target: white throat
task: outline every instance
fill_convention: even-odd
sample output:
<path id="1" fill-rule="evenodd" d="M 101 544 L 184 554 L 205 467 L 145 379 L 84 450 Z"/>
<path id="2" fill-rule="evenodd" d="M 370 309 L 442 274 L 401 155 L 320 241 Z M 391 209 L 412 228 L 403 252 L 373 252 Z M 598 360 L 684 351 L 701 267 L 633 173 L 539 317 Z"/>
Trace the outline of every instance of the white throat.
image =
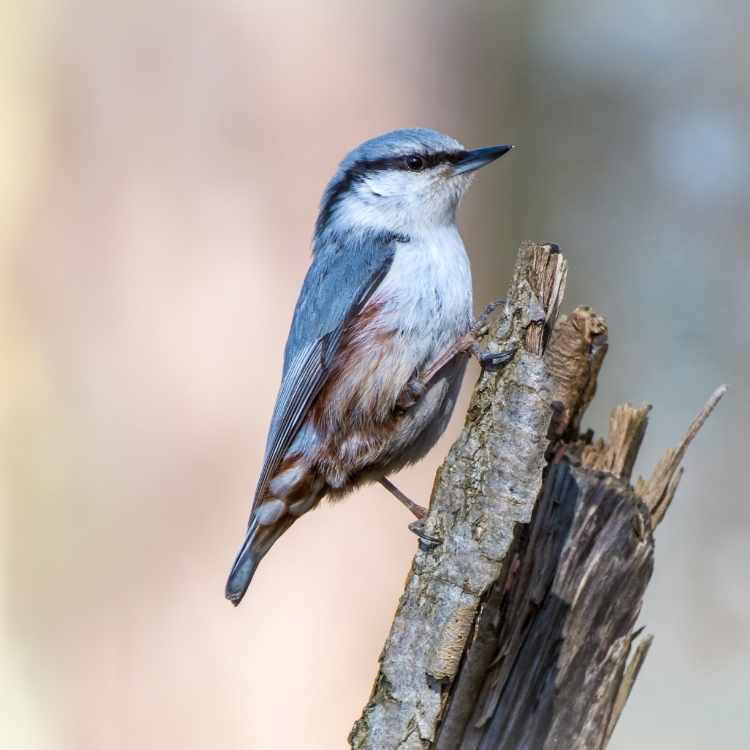
<path id="1" fill-rule="evenodd" d="M 412 335 L 416 338 L 415 351 L 420 352 L 420 359 L 428 359 L 446 348 L 470 328 L 472 317 L 472 280 L 469 262 L 462 240 L 455 224 L 445 226 L 434 226 L 425 231 L 412 234 L 409 243 L 399 243 L 391 268 L 375 296 L 386 303 L 385 317 L 391 317 L 390 325 L 407 336 Z"/>

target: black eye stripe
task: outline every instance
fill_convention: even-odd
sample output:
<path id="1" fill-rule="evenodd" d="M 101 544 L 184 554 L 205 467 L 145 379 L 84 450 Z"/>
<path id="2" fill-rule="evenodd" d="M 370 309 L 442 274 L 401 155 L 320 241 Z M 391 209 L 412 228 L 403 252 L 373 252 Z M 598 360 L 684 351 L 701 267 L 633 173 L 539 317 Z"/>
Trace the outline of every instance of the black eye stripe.
<path id="1" fill-rule="evenodd" d="M 399 156 L 370 160 L 361 160 L 350 167 L 349 172 L 356 177 L 372 171 L 381 171 L 391 169 L 398 169 L 407 171 L 410 169 L 407 163 L 408 158 L 414 156 L 419 157 L 423 163 L 422 169 L 428 169 L 445 163 L 454 164 L 459 162 L 466 152 L 462 150 L 457 151 L 429 152 L 431 153 L 417 152 L 403 154 Z"/>
<path id="2" fill-rule="evenodd" d="M 424 166 L 423 168 L 432 168 L 441 164 L 455 164 L 467 153 L 463 151 L 445 151 L 443 152 L 420 153 L 415 155 L 422 159 Z"/>
<path id="3" fill-rule="evenodd" d="M 456 164 L 468 153 L 463 150 L 454 150 L 428 153 L 422 152 L 405 153 L 398 156 L 369 160 L 360 160 L 349 166 L 345 173 L 336 182 L 331 184 L 324 195 L 316 225 L 316 234 L 320 233 L 327 224 L 337 203 L 341 198 L 351 187 L 353 183 L 360 181 L 368 174 L 373 172 L 396 169 L 406 171 L 410 171 L 406 163 L 406 158 L 413 155 L 418 156 L 423 160 L 424 165 L 421 171 L 432 168 L 441 164 Z"/>

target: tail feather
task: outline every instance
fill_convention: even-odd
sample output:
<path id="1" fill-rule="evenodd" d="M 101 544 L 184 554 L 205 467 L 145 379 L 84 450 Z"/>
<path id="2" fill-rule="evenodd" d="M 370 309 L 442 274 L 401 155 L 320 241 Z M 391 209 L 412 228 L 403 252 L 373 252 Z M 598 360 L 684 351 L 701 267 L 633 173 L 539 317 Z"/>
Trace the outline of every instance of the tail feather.
<path id="1" fill-rule="evenodd" d="M 248 587 L 259 561 L 252 553 L 251 545 L 258 526 L 257 518 L 253 517 L 249 525 L 242 545 L 233 563 L 227 582 L 224 595 L 236 606 L 240 603 Z"/>
<path id="2" fill-rule="evenodd" d="M 292 524 L 296 518 L 290 514 L 286 514 L 275 523 L 271 525 L 260 525 L 255 514 L 248 527 L 244 541 L 235 559 L 226 584 L 225 595 L 235 606 L 239 605 L 247 590 L 259 563 L 273 544 Z"/>

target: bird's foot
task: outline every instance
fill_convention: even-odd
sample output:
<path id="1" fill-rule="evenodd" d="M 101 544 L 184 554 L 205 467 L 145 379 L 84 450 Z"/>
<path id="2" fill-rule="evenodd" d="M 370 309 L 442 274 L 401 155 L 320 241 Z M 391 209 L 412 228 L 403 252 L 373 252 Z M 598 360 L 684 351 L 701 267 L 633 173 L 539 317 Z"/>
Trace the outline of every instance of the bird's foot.
<path id="1" fill-rule="evenodd" d="M 488 321 L 489 317 L 498 307 L 505 306 L 506 301 L 501 298 L 487 304 L 487 305 L 472 326 L 471 332 L 475 337 L 486 333 L 488 326 Z"/>
<path id="2" fill-rule="evenodd" d="M 493 371 L 500 370 L 511 361 L 518 347 L 509 348 L 499 352 L 491 352 L 480 347 L 479 340 L 489 329 L 489 317 L 497 308 L 506 304 L 505 300 L 499 299 L 488 304 L 478 318 L 471 327 L 469 335 L 471 339 L 468 343 L 467 350 L 477 359 L 484 370 Z"/>
<path id="3" fill-rule="evenodd" d="M 458 355 L 467 352 L 477 358 L 483 369 L 491 371 L 498 371 L 510 362 L 517 351 L 517 347 L 513 347 L 497 352 L 491 352 L 481 348 L 478 338 L 479 334 L 472 331 L 460 337 L 439 357 L 423 372 L 419 380 L 426 385 L 435 377 L 440 370 Z"/>
<path id="4" fill-rule="evenodd" d="M 483 370 L 492 371 L 498 371 L 504 368 L 513 359 L 518 347 L 513 347 L 497 352 L 492 352 L 481 348 L 478 343 L 474 342 L 469 349 L 472 355 L 476 357 L 480 364 Z"/>
<path id="5" fill-rule="evenodd" d="M 426 392 L 428 385 L 441 369 L 451 362 L 458 355 L 468 353 L 477 358 L 483 370 L 496 372 L 500 370 L 510 362 L 517 351 L 517 347 L 513 347 L 497 352 L 493 352 L 483 349 L 479 343 L 479 337 L 486 328 L 486 323 L 482 322 L 482 317 L 486 317 L 487 310 L 493 310 L 505 301 L 499 300 L 490 304 L 477 322 L 468 333 L 460 337 L 438 357 L 419 375 L 415 372 L 400 393 L 394 408 L 395 415 L 403 414 L 420 400 Z"/>
<path id="6" fill-rule="evenodd" d="M 396 402 L 396 413 L 403 413 L 416 404 L 422 397 L 426 391 L 426 386 L 422 379 L 414 375 L 402 390 Z"/>
<path id="7" fill-rule="evenodd" d="M 442 544 L 442 539 L 428 534 L 426 533 L 424 519 L 418 519 L 408 525 L 408 529 L 419 538 L 419 546 L 421 550 L 427 552 Z"/>
<path id="8" fill-rule="evenodd" d="M 424 524 L 424 520 L 427 514 L 427 509 L 411 500 L 403 493 L 389 480 L 384 476 L 380 481 L 381 485 L 393 495 L 413 513 L 417 520 L 413 521 L 407 528 L 419 537 L 419 541 L 420 549 L 427 552 L 443 542 L 442 540 L 426 533 Z"/>

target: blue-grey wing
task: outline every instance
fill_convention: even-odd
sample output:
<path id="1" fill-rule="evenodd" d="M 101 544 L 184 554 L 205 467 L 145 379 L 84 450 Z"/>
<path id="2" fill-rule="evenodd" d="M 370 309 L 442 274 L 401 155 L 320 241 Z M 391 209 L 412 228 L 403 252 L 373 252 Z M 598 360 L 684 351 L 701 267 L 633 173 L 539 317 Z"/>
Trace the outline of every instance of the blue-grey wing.
<path id="1" fill-rule="evenodd" d="M 325 382 L 339 347 L 346 322 L 362 308 L 388 272 L 398 239 L 392 235 L 374 236 L 370 234 L 359 239 L 319 239 L 296 306 L 284 357 L 283 377 L 269 431 L 264 462 L 256 490 L 253 506 L 258 503 Z"/>

